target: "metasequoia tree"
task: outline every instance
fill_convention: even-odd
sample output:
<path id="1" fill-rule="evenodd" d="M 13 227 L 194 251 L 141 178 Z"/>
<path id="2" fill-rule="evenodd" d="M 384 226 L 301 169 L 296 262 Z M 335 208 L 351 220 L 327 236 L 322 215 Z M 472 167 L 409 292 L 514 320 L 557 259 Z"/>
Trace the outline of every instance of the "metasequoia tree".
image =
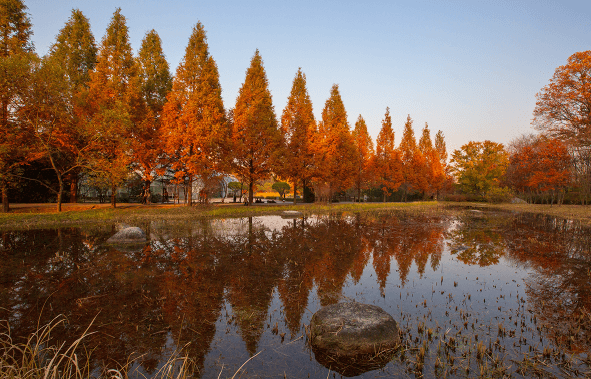
<path id="1" fill-rule="evenodd" d="M 306 78 L 299 68 L 294 79 L 288 102 L 283 112 L 281 120 L 281 130 L 283 138 L 286 144 L 281 171 L 281 175 L 290 180 L 293 184 L 294 198 L 293 200 L 295 205 L 298 185 L 301 183 L 303 188 L 308 184 L 313 174 L 314 166 L 314 152 L 312 148 L 312 143 L 316 129 L 316 124 L 311 103 L 306 86 Z"/>
<path id="2" fill-rule="evenodd" d="M 382 123 L 382 127 L 376 141 L 375 170 L 375 179 L 376 183 L 383 193 L 383 201 L 385 202 L 387 197 L 401 185 L 403 179 L 402 164 L 399 153 L 395 147 L 394 142 L 394 133 L 392 127 L 392 123 L 389 108 L 386 108 L 386 112 Z"/>
<path id="3" fill-rule="evenodd" d="M 460 187 L 464 192 L 485 195 L 492 188 L 499 185 L 500 181 L 505 173 L 508 163 L 508 154 L 505 150 L 503 144 L 492 142 L 487 140 L 483 142 L 476 142 L 472 141 L 462 146 L 459 150 L 455 150 L 452 155 L 452 170 L 456 176 L 457 181 Z"/>
<path id="4" fill-rule="evenodd" d="M 419 174 L 416 170 L 417 162 L 417 146 L 416 141 L 412 127 L 413 120 L 411 118 L 409 114 L 403 130 L 402 138 L 398 149 L 400 152 L 403 168 L 402 167 L 403 175 L 403 181 L 402 185 L 403 193 L 403 201 L 406 202 L 408 193 L 417 188 L 417 183 L 419 178 Z"/>
<path id="5" fill-rule="evenodd" d="M 420 151 L 425 159 L 425 162 L 423 166 L 424 171 L 424 175 L 427 180 L 427 190 L 430 194 L 437 193 L 443 186 L 445 179 L 445 174 L 444 169 L 441 164 L 441 161 L 438 150 L 434 147 L 430 135 L 430 131 L 426 122 L 418 146 Z"/>
<path id="6" fill-rule="evenodd" d="M 534 112 L 534 119 L 533 123 L 536 128 L 545 132 L 552 136 L 577 145 L 589 146 L 591 142 L 591 51 L 576 52 L 568 58 L 567 64 L 557 68 L 549 84 L 544 87 L 536 96 L 537 100 Z"/>
<path id="7" fill-rule="evenodd" d="M 87 90 L 90 79 L 90 72 L 95 68 L 97 57 L 97 50 L 94 37 L 91 31 L 89 21 L 79 9 L 73 9 L 69 19 L 56 37 L 56 41 L 50 49 L 49 58 L 52 62 L 45 62 L 45 73 L 49 74 L 48 79 L 55 79 L 56 70 L 58 65 L 62 67 L 63 71 L 61 80 L 65 81 L 67 85 L 66 97 L 61 98 L 66 101 L 66 110 L 71 113 L 67 118 L 61 119 L 68 124 L 60 126 L 67 129 L 69 143 L 60 147 L 61 154 L 66 159 L 62 159 L 64 179 L 70 182 L 70 202 L 76 203 L 78 190 L 77 185 L 83 161 L 83 153 L 88 146 L 89 141 L 84 138 L 83 127 L 81 121 L 73 110 L 78 106 L 77 102 L 84 100 L 79 97 Z M 62 84 L 52 82 L 58 86 Z M 50 71 L 55 71 L 51 75 Z"/>
<path id="8" fill-rule="evenodd" d="M 13 175 L 15 171 L 25 160 L 24 151 L 28 145 L 21 123 L 19 123 L 16 115 L 19 108 L 22 104 L 19 100 L 22 92 L 28 83 L 30 71 L 30 63 L 34 56 L 34 49 L 30 37 L 32 33 L 30 20 L 26 12 L 27 8 L 21 0 L 0 0 L 0 127 L 2 131 L 0 135 L 0 186 L 2 194 L 2 212 L 9 212 L 8 188 L 15 180 Z"/>
<path id="9" fill-rule="evenodd" d="M 187 185 L 187 205 L 191 207 L 193 195 L 192 190 L 194 180 L 198 178 L 203 189 L 200 198 L 205 198 L 213 182 L 217 182 L 221 174 L 222 158 L 222 146 L 225 136 L 226 119 L 222 99 L 217 66 L 213 58 L 209 55 L 206 35 L 203 25 L 199 22 L 194 27 L 182 61 L 178 68 L 163 111 L 163 129 L 166 142 L 166 152 L 170 166 L 175 172 L 176 180 L 184 180 Z"/>
<path id="10" fill-rule="evenodd" d="M 355 185 L 357 193 L 357 199 L 360 201 L 362 191 L 369 188 L 373 181 L 373 177 L 375 172 L 373 163 L 375 156 L 373 142 L 368 133 L 365 121 L 361 115 L 359 115 L 352 134 L 354 140 L 356 155 L 354 163 L 355 163 Z"/>
<path id="11" fill-rule="evenodd" d="M 94 149 L 90 157 L 93 173 L 103 177 L 109 182 L 111 189 L 111 206 L 116 208 L 116 189 L 127 178 L 129 173 L 128 166 L 131 161 L 131 141 L 135 136 L 135 128 L 145 110 L 141 98 L 137 65 L 132 54 L 125 17 L 121 13 L 121 9 L 116 9 L 99 48 L 97 63 L 94 71 L 90 72 L 90 81 L 87 93 L 83 96 L 85 100 L 83 114 L 87 136 L 94 138 Z"/>
<path id="12" fill-rule="evenodd" d="M 339 92 L 338 85 L 334 84 L 329 97 L 322 112 L 322 121 L 319 126 L 318 137 L 315 142 L 316 164 L 316 194 L 330 202 L 336 192 L 344 190 L 351 185 L 354 179 L 355 146 L 347 119 L 346 111 Z"/>
<path id="13" fill-rule="evenodd" d="M 64 182 L 67 175 L 83 165 L 81 158 L 75 125 L 71 110 L 72 88 L 66 77 L 66 72 L 60 64 L 49 56 L 42 60 L 38 60 L 32 64 L 33 69 L 31 79 L 27 88 L 22 94 L 23 105 L 18 113 L 22 123 L 26 124 L 27 131 L 31 134 L 29 156 L 30 160 L 45 160 L 55 172 L 58 183 L 57 189 L 41 181 L 36 180 L 56 194 L 57 200 L 57 212 L 61 211 Z"/>
<path id="14" fill-rule="evenodd" d="M 145 188 L 149 188 L 158 167 L 159 160 L 162 156 L 163 149 L 160 130 L 162 110 L 166 101 L 166 97 L 172 86 L 172 78 L 169 71 L 169 67 L 162 50 L 160 37 L 154 29 L 145 34 L 137 59 L 139 71 L 141 97 L 146 105 L 146 111 L 138 125 L 136 137 L 132 143 L 135 160 L 135 166 L 145 183 Z M 150 204 L 150 194 L 148 189 L 146 201 Z"/>
<path id="15" fill-rule="evenodd" d="M 282 145 L 282 140 L 274 110 L 271 94 L 268 88 L 268 82 L 261 57 L 257 49 L 246 73 L 245 81 L 240 89 L 233 112 L 232 135 L 232 167 L 234 172 L 248 184 L 249 193 L 248 204 L 252 204 L 254 192 L 254 186 L 257 181 L 269 178 L 272 173 Z"/>

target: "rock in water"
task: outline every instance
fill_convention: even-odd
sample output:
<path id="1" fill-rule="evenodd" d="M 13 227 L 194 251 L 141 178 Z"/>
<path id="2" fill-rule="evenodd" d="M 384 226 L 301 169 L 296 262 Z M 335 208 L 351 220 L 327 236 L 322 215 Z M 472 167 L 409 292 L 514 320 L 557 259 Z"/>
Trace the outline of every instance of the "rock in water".
<path id="1" fill-rule="evenodd" d="M 141 243 L 146 241 L 146 236 L 142 229 L 138 227 L 128 227 L 118 231 L 118 232 L 109 238 L 106 242 L 110 244 L 120 244 L 137 243 Z"/>
<path id="2" fill-rule="evenodd" d="M 310 322 L 311 340 L 312 347 L 317 361 L 324 365 L 329 364 L 333 369 L 345 376 L 354 376 L 364 372 L 382 367 L 391 359 L 392 353 L 400 341 L 397 324 L 393 317 L 377 306 L 351 302 L 349 303 L 340 303 L 324 307 L 314 314 Z"/>
<path id="3" fill-rule="evenodd" d="M 313 345 L 322 350 L 329 350 L 341 356 L 354 356 L 360 354 L 371 354 L 383 349 L 389 349 L 397 346 L 400 340 L 396 321 L 387 312 L 376 306 L 353 302 L 330 305 L 322 308 L 313 315 L 310 325 Z"/>

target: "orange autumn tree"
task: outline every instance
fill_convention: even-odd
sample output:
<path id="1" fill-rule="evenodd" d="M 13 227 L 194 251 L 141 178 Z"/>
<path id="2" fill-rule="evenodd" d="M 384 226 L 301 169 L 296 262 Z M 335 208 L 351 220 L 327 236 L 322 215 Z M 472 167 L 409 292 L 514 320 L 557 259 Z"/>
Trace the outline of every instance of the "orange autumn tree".
<path id="1" fill-rule="evenodd" d="M 241 87 L 232 113 L 233 117 L 231 149 L 231 166 L 234 172 L 248 184 L 249 193 L 248 204 L 252 205 L 255 185 L 257 181 L 269 178 L 277 165 L 282 146 L 282 140 L 274 110 L 262 59 L 257 49 L 251 60 L 251 64 L 246 73 L 245 81 Z"/>
<path id="2" fill-rule="evenodd" d="M 116 208 L 116 195 L 117 187 L 129 176 L 129 165 L 131 161 L 131 142 L 144 109 L 141 98 L 137 65 L 133 57 L 125 18 L 120 8 L 115 11 L 99 49 L 97 63 L 94 71 L 90 73 L 90 83 L 86 94 L 82 96 L 85 101 L 80 113 L 84 119 L 86 136 L 90 139 L 94 139 L 94 147 L 89 157 L 92 173 L 108 182 L 111 192 L 111 207 Z"/>
<path id="3" fill-rule="evenodd" d="M 386 108 L 386 111 L 380 132 L 377 139 L 375 161 L 375 179 L 376 183 L 383 193 L 383 202 L 385 202 L 387 197 L 397 190 L 401 184 L 403 179 L 402 164 L 398 150 L 395 148 L 391 117 L 389 112 L 389 108 Z"/>
<path id="4" fill-rule="evenodd" d="M 446 144 L 443 132 L 440 129 L 435 136 L 434 147 L 437 152 L 442 170 L 443 177 L 441 179 L 441 183 L 438 183 L 437 188 L 437 198 L 439 198 L 439 194 L 441 190 L 446 188 L 451 185 L 451 180 L 450 176 L 448 172 L 449 171 L 447 163 L 448 153 L 447 154 Z"/>
<path id="5" fill-rule="evenodd" d="M 547 197 L 551 205 L 556 200 L 560 205 L 565 188 L 571 183 L 571 157 L 565 144 L 558 139 L 541 136 L 523 141 L 519 144 L 515 144 L 516 147 L 510 157 L 507 172 L 507 180 L 516 190 L 525 194 L 531 202 L 534 194 Z"/>
<path id="6" fill-rule="evenodd" d="M 172 78 L 169 71 L 169 67 L 162 50 L 160 37 L 154 29 L 144 35 L 137 59 L 139 70 L 141 96 L 146 106 L 146 110 L 138 127 L 132 146 L 134 154 L 134 167 L 141 176 L 145 183 L 145 188 L 149 188 L 159 166 L 159 160 L 163 154 L 161 131 L 162 110 L 166 101 L 166 97 L 172 86 Z M 151 198 L 148 190 L 146 202 L 150 204 Z"/>
<path id="7" fill-rule="evenodd" d="M 544 87 L 536 96 L 537 100 L 534 112 L 534 119 L 533 123 L 536 128 L 545 132 L 552 136 L 576 145 L 590 146 L 591 142 L 591 51 L 582 51 L 570 56 L 566 64 L 557 68 L 549 84 Z"/>
<path id="8" fill-rule="evenodd" d="M 357 200 L 361 202 L 361 192 L 364 190 L 369 189 L 373 181 L 375 171 L 374 170 L 373 163 L 375 156 L 373 142 L 368 133 L 365 121 L 361 115 L 359 115 L 353 132 L 353 137 L 356 151 L 355 168 L 355 186 L 357 193 Z"/>
<path id="9" fill-rule="evenodd" d="M 209 185 L 219 177 L 223 163 L 222 146 L 225 134 L 226 121 L 217 66 L 214 60 L 209 54 L 205 31 L 201 23 L 197 23 L 192 32 L 183 60 L 177 69 L 170 92 L 163 110 L 163 133 L 165 141 L 165 150 L 170 168 L 175 171 L 175 178 L 187 184 L 187 206 L 191 206 L 193 195 L 192 190 L 194 180 L 198 178 L 206 193 Z"/>
<path id="10" fill-rule="evenodd" d="M 316 131 L 316 124 L 311 103 L 306 86 L 306 78 L 299 68 L 293 81 L 292 89 L 281 119 L 281 132 L 286 143 L 283 164 L 283 166 L 280 171 L 282 176 L 292 181 L 293 185 L 294 196 L 293 200 L 295 205 L 298 185 L 300 182 L 303 188 L 308 184 L 312 176 L 314 168 L 314 158 L 312 146 L 314 135 Z"/>
<path id="11" fill-rule="evenodd" d="M 331 90 L 331 94 L 322 112 L 322 121 L 319 125 L 318 132 L 318 137 L 315 143 L 316 164 L 315 183 L 315 192 L 319 199 L 331 202 L 335 193 L 347 189 L 353 182 L 354 178 L 355 146 L 347 119 L 346 111 L 339 92 L 338 85 L 334 84 Z"/>
<path id="12" fill-rule="evenodd" d="M 417 183 L 419 180 L 419 172 L 417 172 L 417 150 L 418 152 L 416 141 L 412 127 L 412 123 L 413 121 L 409 114 L 404 127 L 403 134 L 399 147 L 403 168 L 402 166 L 403 176 L 403 182 L 401 186 L 403 190 L 403 201 L 406 202 L 407 200 L 408 193 L 418 188 Z"/>
<path id="13" fill-rule="evenodd" d="M 425 163 L 422 167 L 424 171 L 423 175 L 426 177 L 428 195 L 436 194 L 442 187 L 445 179 L 444 169 L 441 164 L 441 160 L 439 156 L 438 150 L 434 147 L 430 136 L 430 132 L 427 123 L 425 123 L 425 127 L 422 132 L 418 147 L 420 151 L 425 159 Z"/>

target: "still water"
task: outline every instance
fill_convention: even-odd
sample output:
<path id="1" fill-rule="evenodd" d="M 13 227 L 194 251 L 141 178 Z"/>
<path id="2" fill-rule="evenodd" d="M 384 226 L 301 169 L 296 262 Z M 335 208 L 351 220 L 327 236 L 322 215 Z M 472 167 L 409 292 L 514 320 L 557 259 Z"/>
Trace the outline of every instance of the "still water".
<path id="1" fill-rule="evenodd" d="M 477 377 L 483 373 L 492 376 L 560 376 L 585 377 L 591 370 L 591 231 L 565 219 L 519 214 L 458 210 L 440 215 L 421 216 L 390 213 L 338 214 L 301 218 L 270 216 L 235 219 L 194 221 L 179 226 L 156 221 L 138 225 L 146 232 L 149 241 L 139 246 L 112 247 L 104 242 L 117 231 L 115 226 L 0 232 L 0 317 L 4 329 L 9 323 L 13 340 L 17 342 L 61 314 L 66 322 L 52 332 L 54 341 L 71 343 L 89 327 L 94 332 L 83 340 L 95 373 L 133 361 L 130 375 L 152 375 L 176 351 L 196 362 L 196 378 L 231 378 L 250 357 L 235 378 L 313 378 L 340 377 L 338 364 L 318 363 L 308 344 L 306 329 L 312 315 L 322 306 L 349 300 L 380 306 L 398 321 L 404 343 L 385 366 L 365 373 L 349 370 L 343 374 L 364 377 Z"/>

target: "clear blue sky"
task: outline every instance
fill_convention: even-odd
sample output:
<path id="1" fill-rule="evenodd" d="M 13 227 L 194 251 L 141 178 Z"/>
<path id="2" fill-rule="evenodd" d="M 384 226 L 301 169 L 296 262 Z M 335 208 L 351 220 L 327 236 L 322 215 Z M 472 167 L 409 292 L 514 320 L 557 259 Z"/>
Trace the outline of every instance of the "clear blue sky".
<path id="1" fill-rule="evenodd" d="M 535 95 L 549 80 L 558 66 L 565 64 L 568 57 L 575 52 L 591 49 L 591 1 L 364 1 L 262 1 L 62 0 L 25 0 L 33 25 L 35 46 L 38 54 L 45 55 L 74 8 L 79 8 L 89 19 L 98 45 L 115 10 L 119 6 L 129 25 L 131 45 L 136 53 L 146 32 L 154 28 L 163 40 L 163 47 L 173 74 L 183 55 L 193 26 L 200 20 L 206 29 L 211 54 L 218 64 L 225 106 L 232 109 L 254 52 L 258 48 L 263 58 L 278 119 L 286 104 L 294 75 L 300 66 L 305 74 L 315 114 L 318 119 L 333 83 L 338 83 L 352 128 L 359 114 L 364 117 L 375 142 L 386 107 L 390 108 L 398 145 L 407 115 L 412 115 L 417 138 L 427 121 L 433 135 L 440 129 L 445 134 L 449 152 L 472 140 L 489 140 L 505 143 L 522 134 L 533 132 L 530 124 L 535 103 Z"/>

